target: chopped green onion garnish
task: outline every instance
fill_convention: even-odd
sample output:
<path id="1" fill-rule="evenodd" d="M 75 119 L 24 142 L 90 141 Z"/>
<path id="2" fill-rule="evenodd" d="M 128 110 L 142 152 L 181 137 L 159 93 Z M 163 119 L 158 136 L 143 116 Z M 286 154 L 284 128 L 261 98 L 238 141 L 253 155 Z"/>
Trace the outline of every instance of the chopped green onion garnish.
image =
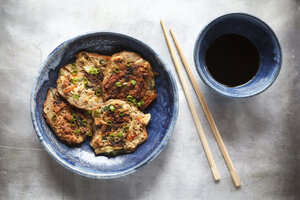
<path id="1" fill-rule="evenodd" d="M 73 97 L 74 98 L 77 100 L 79 99 L 79 95 L 74 94 Z"/>
<path id="2" fill-rule="evenodd" d="M 123 116 L 124 115 L 124 111 L 122 109 L 119 113 L 119 116 Z"/>
<path id="3" fill-rule="evenodd" d="M 118 87 L 122 87 L 122 86 L 121 82 L 116 82 L 116 86 Z"/>
<path id="4" fill-rule="evenodd" d="M 94 93 L 98 96 L 99 96 L 103 93 L 102 92 L 100 89 L 98 90 Z"/>
<path id="5" fill-rule="evenodd" d="M 110 126 L 113 124 L 111 121 L 106 121 L 106 124 Z"/>
<path id="6" fill-rule="evenodd" d="M 130 82 L 133 86 L 134 84 L 135 86 L 136 82 L 135 80 L 131 80 Z"/>
<path id="7" fill-rule="evenodd" d="M 72 72 L 73 75 L 76 75 L 78 72 L 77 68 L 76 70 L 75 68 Z"/>
<path id="8" fill-rule="evenodd" d="M 130 60 L 126 62 L 126 66 L 128 66 L 128 67 L 132 64 L 132 60 L 131 62 Z"/>
<path id="9" fill-rule="evenodd" d="M 95 74 L 95 69 L 93 68 L 91 68 L 89 72 L 89 74 Z"/>
<path id="10" fill-rule="evenodd" d="M 83 79 L 84 85 L 88 84 L 89 81 L 88 80 L 85 76 Z"/>
<path id="11" fill-rule="evenodd" d="M 85 125 L 83 126 L 87 125 L 87 120 L 84 119 L 81 121 L 82 125 Z"/>
<path id="12" fill-rule="evenodd" d="M 51 119 L 53 120 L 51 121 L 55 121 L 57 119 L 57 115 L 55 114 L 54 114 Z"/>
<path id="13" fill-rule="evenodd" d="M 76 121 L 77 120 L 77 116 L 74 112 L 74 114 L 72 114 L 72 121 Z"/>
<path id="14" fill-rule="evenodd" d="M 121 132 L 118 132 L 117 135 L 119 137 L 123 137 L 125 135 Z"/>
<path id="15" fill-rule="evenodd" d="M 65 71 L 63 70 L 62 69 L 60 75 L 63 76 Z"/>
<path id="16" fill-rule="evenodd" d="M 127 102 L 132 102 L 134 98 L 130 95 L 129 94 L 126 98 Z"/>
<path id="17" fill-rule="evenodd" d="M 112 113 L 115 109 L 115 107 L 111 105 L 109 107 L 110 111 L 112 111 Z"/>
<path id="18" fill-rule="evenodd" d="M 78 80 L 75 78 L 73 78 L 72 81 L 75 85 L 76 84 L 78 83 Z"/>
<path id="19" fill-rule="evenodd" d="M 76 129 L 74 132 L 77 134 L 80 133 L 80 129 Z"/>
<path id="20" fill-rule="evenodd" d="M 98 75 L 96 74 L 100 73 L 101 69 L 97 68 L 91 68 L 89 72 L 87 73 L 94 75 Z"/>
<path id="21" fill-rule="evenodd" d="M 93 111 L 89 110 L 88 109 L 87 114 L 92 114 L 92 112 Z"/>
<path id="22" fill-rule="evenodd" d="M 100 59 L 99 62 L 99 64 L 104 66 L 105 64 L 106 66 L 106 60 L 104 59 Z"/>
<path id="23" fill-rule="evenodd" d="M 120 69 L 117 65 L 114 69 L 115 74 L 116 73 L 119 73 Z"/>
<path id="24" fill-rule="evenodd" d="M 99 68 L 95 68 L 96 74 L 100 73 L 101 71 L 101 69 Z"/>
<path id="25" fill-rule="evenodd" d="M 124 131 L 127 132 L 129 131 L 129 125 L 125 125 L 127 126 L 124 126 Z"/>
<path id="26" fill-rule="evenodd" d="M 144 101 L 143 100 L 137 103 L 138 108 L 139 107 L 143 106 L 144 105 Z"/>
<path id="27" fill-rule="evenodd" d="M 133 104 L 137 104 L 136 99 L 133 99 L 132 102 Z"/>
<path id="28" fill-rule="evenodd" d="M 72 119 L 71 124 L 73 127 L 74 127 L 76 123 L 75 119 L 74 122 Z"/>
<path id="29" fill-rule="evenodd" d="M 72 63 L 72 69 L 76 69 L 76 63 L 74 63 L 76 62 Z"/>
<path id="30" fill-rule="evenodd" d="M 113 134 L 111 134 L 109 135 L 112 140 L 116 139 L 115 138 L 115 135 Z"/>

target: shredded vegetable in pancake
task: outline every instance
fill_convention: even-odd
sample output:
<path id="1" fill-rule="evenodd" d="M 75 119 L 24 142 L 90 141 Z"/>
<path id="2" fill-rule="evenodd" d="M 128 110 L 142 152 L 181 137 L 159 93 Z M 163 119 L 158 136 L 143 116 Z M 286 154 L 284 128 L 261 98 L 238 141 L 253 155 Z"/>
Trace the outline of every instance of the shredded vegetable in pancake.
<path id="1" fill-rule="evenodd" d="M 92 115 L 94 119 L 93 129 L 94 133 L 91 143 L 90 143 L 94 150 L 96 154 L 116 155 L 120 153 L 128 153 L 132 152 L 142 143 L 147 139 L 147 135 L 146 126 L 150 119 L 150 114 L 144 114 L 138 109 L 134 106 L 129 104 L 124 101 L 120 100 L 114 100 L 112 99 L 102 104 L 97 108 L 92 111 Z"/>

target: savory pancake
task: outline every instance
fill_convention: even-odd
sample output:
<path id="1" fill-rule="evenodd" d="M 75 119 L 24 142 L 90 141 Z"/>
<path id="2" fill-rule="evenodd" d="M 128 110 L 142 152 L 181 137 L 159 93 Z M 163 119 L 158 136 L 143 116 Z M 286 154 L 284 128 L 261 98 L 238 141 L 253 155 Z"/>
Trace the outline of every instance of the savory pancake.
<path id="1" fill-rule="evenodd" d="M 109 156 L 113 156 L 123 153 L 128 153 L 132 152 L 147 139 L 147 132 L 146 127 L 150 119 L 150 114 L 145 114 L 138 109 L 145 109 L 157 96 L 154 77 L 158 74 L 152 70 L 151 64 L 136 53 L 125 51 L 115 54 L 111 57 L 83 51 L 76 54 L 76 59 L 74 63 L 67 65 L 60 69 L 57 84 L 57 89 L 49 89 L 46 100 L 44 103 L 43 114 L 50 126 L 61 141 L 71 145 L 82 143 L 85 139 L 87 135 L 93 136 L 90 144 L 96 154 L 104 154 Z"/>
<path id="2" fill-rule="evenodd" d="M 59 94 L 65 98 L 70 104 L 78 108 L 87 110 L 91 110 L 96 107 L 103 102 L 101 85 L 103 78 L 103 71 L 105 68 L 110 57 L 101 55 L 94 53 L 84 52 L 80 52 L 76 54 L 76 61 L 61 68 L 59 73 L 59 77 L 57 81 L 57 87 Z"/>
<path id="3" fill-rule="evenodd" d="M 50 88 L 47 95 L 46 100 L 44 103 L 43 114 L 47 122 L 50 126 L 57 136 L 61 141 L 71 145 L 82 143 L 85 139 L 87 135 L 92 135 L 92 119 L 91 114 L 89 114 L 85 111 L 81 111 L 73 107 L 66 102 L 59 94 L 56 89 Z"/>
<path id="4" fill-rule="evenodd" d="M 103 97 L 104 101 L 111 99 L 120 99 L 128 102 L 129 103 L 133 104 L 141 109 L 145 108 L 157 97 L 154 77 L 158 74 L 153 71 L 150 63 L 142 58 L 141 56 L 132 52 L 124 51 L 113 55 L 109 61 L 105 70 L 103 71 L 104 77 L 102 85 Z"/>
<path id="5" fill-rule="evenodd" d="M 146 114 L 142 113 L 139 109 L 132 105 L 120 100 L 111 99 L 92 111 L 92 115 L 94 119 L 93 132 L 94 132 L 93 137 L 90 144 L 93 147 L 96 154 L 104 154 L 112 156 L 122 153 L 128 153 L 132 152 L 142 143 L 147 139 L 147 135 L 146 126 L 151 118 L 150 114 Z"/>

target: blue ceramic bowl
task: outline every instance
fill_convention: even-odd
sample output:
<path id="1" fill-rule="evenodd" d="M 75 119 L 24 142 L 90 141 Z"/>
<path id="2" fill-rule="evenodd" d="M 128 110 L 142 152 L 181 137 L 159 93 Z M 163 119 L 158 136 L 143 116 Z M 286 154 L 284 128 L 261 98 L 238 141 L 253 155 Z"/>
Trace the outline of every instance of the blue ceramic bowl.
<path id="1" fill-rule="evenodd" d="M 206 26 L 200 33 L 197 38 L 194 49 L 194 60 L 197 71 L 203 81 L 215 91 L 220 94 L 229 97 L 249 97 L 260 93 L 270 87 L 277 77 L 281 68 L 282 58 L 281 48 L 279 42 L 274 33 L 269 26 L 259 19 L 248 14 L 234 13 L 219 17 Z M 247 38 L 256 46 L 260 57 L 260 65 L 257 73 L 250 81 L 242 85 L 234 87 L 228 87 L 216 81 L 210 74 L 206 66 L 205 56 L 207 50 L 211 43 L 219 37 L 226 34 L 232 34 L 230 33 L 238 34 Z"/>
<path id="2" fill-rule="evenodd" d="M 34 128 L 41 143 L 51 156 L 63 166 L 75 173 L 93 178 L 114 178 L 123 176 L 132 173 L 142 166 L 154 159 L 160 153 L 167 143 L 172 133 L 177 119 L 178 111 L 178 94 L 176 85 L 173 76 L 167 66 L 162 60 L 157 53 L 148 46 L 140 41 L 128 36 L 116 33 L 106 32 L 96 32 L 94 33 L 84 34 L 66 41 L 53 50 L 43 63 L 34 82 L 31 98 L 31 115 Z M 147 141 L 136 149 L 135 153 L 121 155 L 111 158 L 103 156 L 96 156 L 89 144 L 89 139 L 79 146 L 73 147 L 68 146 L 60 142 L 47 124 L 42 114 L 43 105 L 47 92 L 50 87 L 55 87 L 58 74 L 60 68 L 74 60 L 75 53 L 84 50 L 109 55 L 125 50 L 132 51 L 138 53 L 144 58 L 150 62 L 153 68 L 160 76 L 156 77 L 157 91 L 157 99 L 144 111 L 151 114 L 151 120 L 147 127 L 148 137 Z"/>

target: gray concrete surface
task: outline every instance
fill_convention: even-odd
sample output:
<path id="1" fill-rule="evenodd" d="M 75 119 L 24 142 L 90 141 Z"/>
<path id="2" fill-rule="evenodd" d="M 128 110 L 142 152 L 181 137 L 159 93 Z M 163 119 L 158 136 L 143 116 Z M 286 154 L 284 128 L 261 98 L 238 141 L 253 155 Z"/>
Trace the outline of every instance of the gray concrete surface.
<path id="1" fill-rule="evenodd" d="M 300 185 L 299 180 L 300 156 L 299 152 L 300 138 L 300 106 L 299 102 L 300 78 L 300 1 L 286 0 L 247 0 L 243 1 L 233 0 L 214 1 L 210 0 L 125 1 L 109 0 L 102 1 L 98 0 L 89 1 L 31 0 L 14 1 L 10 0 L 0 0 L 0 133 L 0 199 L 118 199 L 165 199 L 169 200 L 190 199 L 211 199 L 216 200 L 231 199 L 261 199 L 265 200 L 300 199 Z M 72 173 L 55 162 L 41 146 L 34 132 L 31 122 L 29 110 L 30 94 L 34 78 L 43 59 L 58 45 L 69 38 L 85 32 L 106 30 L 119 32 L 133 36 L 147 43 L 163 57 L 171 68 L 173 65 L 159 23 L 160 18 L 164 20 L 166 26 L 173 29 L 191 65 L 194 66 L 192 57 L 194 41 L 199 31 L 209 22 L 218 16 L 232 12 L 244 12 L 257 16 L 266 22 L 273 28 L 281 43 L 284 57 L 281 73 L 273 86 L 260 95 L 245 99 L 227 99 L 216 94 L 204 85 L 197 75 L 197 80 L 211 109 L 229 152 L 244 185 L 239 189 L 234 188 L 230 175 L 211 131 L 199 104 L 196 105 L 210 145 L 221 174 L 221 180 L 218 184 L 214 182 L 181 87 L 174 69 L 172 69 L 179 87 L 180 103 L 180 110 L 176 129 L 167 147 L 155 160 L 132 175 L 112 180 L 93 180 Z M 196 97 L 193 92 L 193 98 L 196 102 Z"/>

